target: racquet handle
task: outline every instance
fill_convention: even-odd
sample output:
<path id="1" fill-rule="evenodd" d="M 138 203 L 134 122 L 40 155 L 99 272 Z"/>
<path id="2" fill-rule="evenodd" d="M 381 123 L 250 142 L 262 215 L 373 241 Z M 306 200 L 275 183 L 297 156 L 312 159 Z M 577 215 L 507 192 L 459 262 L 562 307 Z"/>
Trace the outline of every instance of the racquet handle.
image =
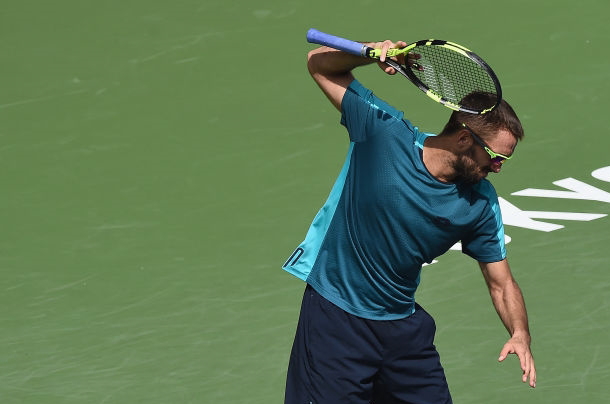
<path id="1" fill-rule="evenodd" d="M 307 31 L 307 40 L 308 42 L 326 46 L 359 56 L 368 56 L 366 51 L 370 48 L 363 44 L 322 32 L 312 28 Z"/>

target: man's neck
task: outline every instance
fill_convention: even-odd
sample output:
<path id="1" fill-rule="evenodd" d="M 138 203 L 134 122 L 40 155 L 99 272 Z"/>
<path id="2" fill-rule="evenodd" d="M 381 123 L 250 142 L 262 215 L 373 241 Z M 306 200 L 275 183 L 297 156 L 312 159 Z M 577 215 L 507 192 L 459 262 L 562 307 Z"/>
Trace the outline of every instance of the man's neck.
<path id="1" fill-rule="evenodd" d="M 455 179 L 456 173 L 452 166 L 452 162 L 455 156 L 452 152 L 448 150 L 446 145 L 442 138 L 431 136 L 426 139 L 424 143 L 423 152 L 423 163 L 432 176 L 444 183 L 452 183 Z"/>

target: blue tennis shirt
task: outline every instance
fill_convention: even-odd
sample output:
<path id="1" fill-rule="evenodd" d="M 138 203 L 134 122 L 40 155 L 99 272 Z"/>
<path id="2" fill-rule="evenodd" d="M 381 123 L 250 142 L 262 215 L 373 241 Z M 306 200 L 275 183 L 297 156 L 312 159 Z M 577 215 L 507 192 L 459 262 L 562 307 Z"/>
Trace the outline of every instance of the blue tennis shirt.
<path id="1" fill-rule="evenodd" d="M 348 130 L 350 142 L 347 158 L 326 202 L 315 217 L 303 241 L 283 265 L 285 270 L 310 284 L 322 296 L 347 312 L 367 319 L 390 320 L 407 317 L 414 312 L 415 292 L 419 284 L 421 267 L 444 253 L 460 240 L 464 253 L 481 262 L 496 262 L 506 258 L 503 226 L 496 193 L 492 185 L 485 179 L 474 185 L 440 182 L 427 171 L 422 159 L 424 140 L 432 134 L 422 133 L 397 110 L 378 98 L 355 80 L 349 87 L 342 101 L 342 123 Z"/>

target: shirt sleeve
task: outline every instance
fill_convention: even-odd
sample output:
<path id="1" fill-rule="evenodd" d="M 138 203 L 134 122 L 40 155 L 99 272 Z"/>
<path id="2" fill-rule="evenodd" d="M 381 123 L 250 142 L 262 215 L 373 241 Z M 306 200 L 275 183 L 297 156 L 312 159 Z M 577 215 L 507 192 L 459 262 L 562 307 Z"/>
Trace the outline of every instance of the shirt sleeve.
<path id="1" fill-rule="evenodd" d="M 371 90 L 367 89 L 358 81 L 354 80 L 347 89 L 342 101 L 341 107 L 342 111 L 341 124 L 347 128 L 351 142 L 361 142 L 366 140 L 368 136 L 378 132 L 377 129 L 379 122 L 387 121 L 393 118 L 399 121 L 403 119 L 403 113 L 397 110 L 382 100 L 376 97 Z"/>
<path id="2" fill-rule="evenodd" d="M 480 262 L 496 262 L 505 259 L 507 254 L 506 251 L 504 238 L 504 228 L 496 192 L 492 185 L 488 181 L 484 180 L 477 185 L 477 191 L 488 201 L 488 206 L 470 234 L 462 240 L 462 251 L 476 260 Z"/>

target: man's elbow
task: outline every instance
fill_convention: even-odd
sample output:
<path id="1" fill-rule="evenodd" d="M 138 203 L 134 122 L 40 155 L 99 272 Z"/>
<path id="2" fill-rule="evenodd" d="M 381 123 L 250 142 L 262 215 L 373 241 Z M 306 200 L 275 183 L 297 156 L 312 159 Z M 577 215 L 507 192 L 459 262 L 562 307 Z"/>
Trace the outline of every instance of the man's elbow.
<path id="1" fill-rule="evenodd" d="M 307 67 L 309 72 L 313 77 L 316 74 L 320 72 L 321 59 L 321 55 L 318 49 L 315 49 L 308 52 L 307 57 Z"/>

